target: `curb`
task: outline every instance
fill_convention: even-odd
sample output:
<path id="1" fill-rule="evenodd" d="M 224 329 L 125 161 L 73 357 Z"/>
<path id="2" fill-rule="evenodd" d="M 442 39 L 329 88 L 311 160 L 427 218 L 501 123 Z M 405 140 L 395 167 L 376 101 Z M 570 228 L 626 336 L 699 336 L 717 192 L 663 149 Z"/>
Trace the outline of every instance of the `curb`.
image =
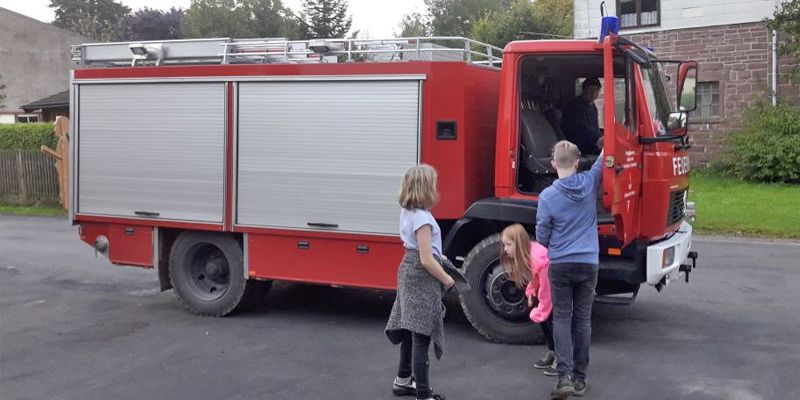
<path id="1" fill-rule="evenodd" d="M 744 236 L 722 235 L 696 235 L 693 240 L 701 242 L 705 241 L 709 242 L 730 243 L 739 243 L 746 242 L 750 244 L 783 245 L 800 246 L 800 239 L 784 239 L 776 238 L 754 237 Z"/>

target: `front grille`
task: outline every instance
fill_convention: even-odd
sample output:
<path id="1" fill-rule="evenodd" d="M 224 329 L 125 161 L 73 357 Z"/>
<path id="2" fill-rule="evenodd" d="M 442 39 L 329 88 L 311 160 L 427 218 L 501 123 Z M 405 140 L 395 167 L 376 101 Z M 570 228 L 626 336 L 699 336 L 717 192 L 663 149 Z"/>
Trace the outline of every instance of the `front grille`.
<path id="1" fill-rule="evenodd" d="M 684 196 L 687 190 L 682 190 L 680 191 L 671 193 L 670 196 L 669 208 L 667 218 L 667 225 L 672 225 L 682 220 L 684 216 L 685 210 L 685 203 Z"/>

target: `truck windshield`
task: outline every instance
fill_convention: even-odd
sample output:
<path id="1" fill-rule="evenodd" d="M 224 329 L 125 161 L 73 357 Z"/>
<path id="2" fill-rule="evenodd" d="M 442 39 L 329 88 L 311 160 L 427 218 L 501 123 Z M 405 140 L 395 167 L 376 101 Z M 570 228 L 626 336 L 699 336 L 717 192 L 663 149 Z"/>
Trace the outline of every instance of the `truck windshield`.
<path id="1" fill-rule="evenodd" d="M 643 85 L 645 90 L 648 106 L 650 110 L 651 118 L 656 135 L 666 135 L 667 122 L 671 111 L 669 101 L 664 83 L 666 78 L 662 70 L 662 66 L 654 62 L 649 68 L 642 68 Z"/>

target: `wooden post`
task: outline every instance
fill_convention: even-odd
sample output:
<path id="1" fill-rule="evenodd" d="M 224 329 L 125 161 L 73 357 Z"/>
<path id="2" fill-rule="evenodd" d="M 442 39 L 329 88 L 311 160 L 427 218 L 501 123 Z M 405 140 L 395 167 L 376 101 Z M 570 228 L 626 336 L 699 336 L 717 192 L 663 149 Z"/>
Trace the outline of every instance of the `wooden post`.
<path id="1" fill-rule="evenodd" d="M 52 150 L 46 146 L 41 146 L 40 150 L 44 153 L 50 156 L 55 160 L 55 164 L 58 175 L 59 199 L 62 206 L 66 211 L 69 207 L 69 120 L 67 117 L 59 116 L 56 119 L 53 134 L 59 138 L 56 150 Z"/>
<path id="2" fill-rule="evenodd" d="M 22 151 L 17 151 L 17 176 L 20 193 L 19 194 L 19 204 L 27 204 L 28 200 L 28 194 L 27 179 L 25 167 L 22 158 Z"/>

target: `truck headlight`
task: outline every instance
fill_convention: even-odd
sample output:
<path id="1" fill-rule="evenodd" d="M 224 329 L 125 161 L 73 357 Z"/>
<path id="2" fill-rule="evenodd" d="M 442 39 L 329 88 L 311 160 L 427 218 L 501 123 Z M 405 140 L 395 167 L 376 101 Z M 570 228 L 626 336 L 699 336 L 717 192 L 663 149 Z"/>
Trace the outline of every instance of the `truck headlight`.
<path id="1" fill-rule="evenodd" d="M 673 264 L 675 257 L 675 247 L 674 246 L 668 248 L 663 251 L 662 258 L 662 269 L 663 269 Z"/>
<path id="2" fill-rule="evenodd" d="M 695 202 L 686 202 L 685 205 L 685 217 L 689 223 L 694 223 L 696 220 L 696 207 Z"/>

